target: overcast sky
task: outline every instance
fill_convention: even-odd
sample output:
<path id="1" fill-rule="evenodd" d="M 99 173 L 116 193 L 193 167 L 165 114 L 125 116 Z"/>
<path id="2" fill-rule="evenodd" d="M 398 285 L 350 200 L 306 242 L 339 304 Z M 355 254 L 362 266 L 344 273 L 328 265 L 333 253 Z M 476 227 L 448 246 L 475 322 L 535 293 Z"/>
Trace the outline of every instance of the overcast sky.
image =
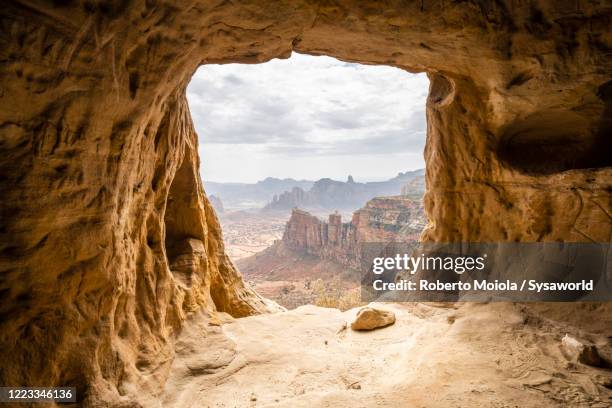
<path id="1" fill-rule="evenodd" d="M 201 171 L 204 181 L 254 182 L 269 176 L 275 177 L 317 180 L 324 177 L 343 180 L 350 174 L 358 181 L 389 179 L 399 172 L 424 167 L 423 150 L 425 139 L 425 102 L 428 90 L 428 80 L 425 74 L 414 75 L 396 68 L 345 63 L 332 58 L 307 56 L 294 53 L 290 59 L 254 65 L 236 64 L 202 66 L 193 77 L 187 92 L 190 108 L 200 140 Z"/>

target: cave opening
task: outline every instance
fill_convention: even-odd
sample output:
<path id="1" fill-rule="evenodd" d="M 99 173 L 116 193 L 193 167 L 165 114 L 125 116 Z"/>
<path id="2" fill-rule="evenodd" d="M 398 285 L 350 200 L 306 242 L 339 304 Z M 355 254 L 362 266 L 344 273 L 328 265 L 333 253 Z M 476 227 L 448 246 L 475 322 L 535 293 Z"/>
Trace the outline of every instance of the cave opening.
<path id="1" fill-rule="evenodd" d="M 358 225 L 359 214 L 384 210 L 376 207 L 389 205 L 382 197 L 396 197 L 391 215 L 392 221 L 381 222 L 379 214 L 371 214 L 369 224 L 388 234 L 405 232 L 405 226 L 413 222 L 410 239 L 417 239 L 427 222 L 422 203 L 425 186 L 423 151 L 426 137 L 425 105 L 429 91 L 429 80 L 426 74 L 414 74 L 392 66 L 350 63 L 330 57 L 293 53 L 289 59 L 275 59 L 262 64 L 203 65 L 193 76 L 187 90 L 187 98 L 199 141 L 200 172 L 206 193 L 220 220 L 225 242 L 225 250 L 247 278 L 254 269 L 260 278 L 274 268 L 261 260 L 277 245 L 291 245 L 290 240 L 302 241 L 308 247 L 292 248 L 312 254 L 314 245 L 344 250 L 367 233 Z M 175 272 L 177 246 L 183 249 L 192 245 L 177 244 L 173 219 L 180 215 L 175 208 L 176 194 L 174 185 L 170 192 L 166 222 L 171 224 L 165 237 L 170 268 L 182 282 L 185 272 Z M 312 271 L 323 266 L 297 264 L 292 267 L 311 277 L 299 282 L 306 292 L 341 292 L 340 288 L 328 289 L 328 275 L 320 277 Z M 314 239 L 305 227 L 294 236 L 291 232 L 301 213 L 294 214 L 294 210 L 302 210 L 319 229 Z M 290 283 L 273 293 L 261 286 L 261 291 L 276 300 L 289 298 L 296 285 Z M 433 93 L 442 99 L 452 91 L 449 82 L 440 81 Z M 286 301 L 285 307 L 318 301 L 311 297 L 300 302 Z M 324 267 L 340 272 L 333 261 Z M 283 256 L 278 253 L 271 263 L 276 265 Z"/>

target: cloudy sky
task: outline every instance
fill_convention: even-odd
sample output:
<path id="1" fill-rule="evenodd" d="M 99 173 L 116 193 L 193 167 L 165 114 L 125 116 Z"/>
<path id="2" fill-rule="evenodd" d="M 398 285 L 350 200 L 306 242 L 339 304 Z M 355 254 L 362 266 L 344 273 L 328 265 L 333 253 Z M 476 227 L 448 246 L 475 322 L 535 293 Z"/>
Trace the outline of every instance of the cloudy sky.
<path id="1" fill-rule="evenodd" d="M 290 59 L 254 65 L 235 64 L 202 66 L 194 76 L 187 91 L 190 108 L 200 140 L 201 170 L 204 181 L 253 182 L 269 176 L 282 178 L 289 177 L 314 180 L 325 177 L 343 180 L 350 174 L 358 181 L 383 180 L 394 176 L 399 172 L 424 167 L 422 155 L 425 139 L 425 101 L 428 89 L 428 78 L 423 74 L 414 75 L 395 68 L 345 63 L 328 57 L 314 57 L 294 53 Z"/>

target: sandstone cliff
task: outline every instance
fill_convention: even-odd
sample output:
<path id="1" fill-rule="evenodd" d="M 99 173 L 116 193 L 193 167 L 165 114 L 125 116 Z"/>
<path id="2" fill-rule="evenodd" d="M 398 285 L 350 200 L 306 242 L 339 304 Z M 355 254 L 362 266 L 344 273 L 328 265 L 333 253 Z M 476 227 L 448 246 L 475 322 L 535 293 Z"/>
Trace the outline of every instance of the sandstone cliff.
<path id="1" fill-rule="evenodd" d="M 425 209 L 430 222 L 421 238 L 438 241 L 610 241 L 612 232 L 612 128 L 611 8 L 603 2 L 427 1 L 259 1 L 241 2 L 173 1 L 75 1 L 10 0 L 0 10 L 0 192 L 0 258 L 0 382 L 4 385 L 78 385 L 79 395 L 92 405 L 132 405 L 143 396 L 159 393 L 174 353 L 173 340 L 189 313 L 203 309 L 209 313 L 219 310 L 240 316 L 267 310 L 264 301 L 246 287 L 224 253 L 218 221 L 206 197 L 199 177 L 196 139 L 183 92 L 197 66 L 209 63 L 258 63 L 296 51 L 370 64 L 387 64 L 414 72 L 427 71 L 431 81 L 427 107 L 426 179 Z"/>
<path id="2" fill-rule="evenodd" d="M 315 255 L 323 259 L 331 260 L 358 270 L 361 265 L 361 251 L 364 245 L 368 243 L 417 241 L 423 229 L 426 225 L 426 219 L 421 201 L 401 196 L 375 198 L 367 202 L 365 206 L 354 213 L 351 221 L 343 223 L 339 213 L 331 214 L 326 222 L 302 210 L 294 209 L 286 226 L 282 240 L 278 244 L 297 252 Z"/>

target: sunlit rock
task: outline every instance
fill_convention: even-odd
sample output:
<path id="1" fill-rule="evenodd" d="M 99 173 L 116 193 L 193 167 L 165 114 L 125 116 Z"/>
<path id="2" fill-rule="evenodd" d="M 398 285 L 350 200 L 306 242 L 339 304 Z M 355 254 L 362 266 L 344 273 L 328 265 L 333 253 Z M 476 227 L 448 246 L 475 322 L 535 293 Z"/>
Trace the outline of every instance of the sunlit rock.
<path id="1" fill-rule="evenodd" d="M 392 311 L 388 311 L 369 307 L 364 307 L 358 311 L 354 321 L 351 324 L 351 329 L 358 331 L 366 330 L 373 330 L 391 325 L 395 323 L 395 315 Z"/>

